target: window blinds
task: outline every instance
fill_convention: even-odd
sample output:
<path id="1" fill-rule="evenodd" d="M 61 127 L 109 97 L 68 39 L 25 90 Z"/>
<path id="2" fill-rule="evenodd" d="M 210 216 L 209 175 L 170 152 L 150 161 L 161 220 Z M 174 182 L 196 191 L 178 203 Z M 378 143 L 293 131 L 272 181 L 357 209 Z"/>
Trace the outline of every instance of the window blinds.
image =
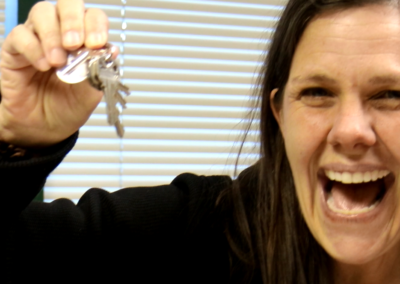
<path id="1" fill-rule="evenodd" d="M 232 174 L 246 123 L 246 115 L 249 110 L 249 97 L 254 90 L 259 69 L 262 63 L 271 33 L 284 5 L 282 1 L 240 0 L 199 1 L 171 0 L 86 0 L 86 8 L 95 7 L 103 9 L 110 18 L 110 41 L 121 48 L 120 64 L 122 81 L 131 88 L 131 95 L 127 98 L 128 104 L 122 115 L 122 120 L 125 127 L 125 135 L 123 139 L 118 138 L 113 127 L 107 125 L 104 101 L 100 104 L 85 126 L 82 127 L 77 145 L 48 179 L 44 193 L 46 202 L 63 196 L 76 201 L 89 187 L 100 187 L 110 191 L 129 186 L 147 186 L 170 183 L 176 175 L 185 172 L 208 175 Z M 239 172 L 258 159 L 257 121 L 255 121 L 243 149 L 243 153 L 238 168 Z"/>

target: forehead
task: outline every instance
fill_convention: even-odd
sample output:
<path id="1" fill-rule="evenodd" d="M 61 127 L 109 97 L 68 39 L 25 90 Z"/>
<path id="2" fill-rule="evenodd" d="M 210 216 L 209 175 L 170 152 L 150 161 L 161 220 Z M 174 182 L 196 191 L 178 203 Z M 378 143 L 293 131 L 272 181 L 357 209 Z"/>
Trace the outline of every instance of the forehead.
<path id="1" fill-rule="evenodd" d="M 298 79 L 304 76 L 304 73 L 311 72 L 321 69 L 331 72 L 358 71 L 359 68 L 363 68 L 376 69 L 372 71 L 383 71 L 391 68 L 400 69 L 400 14 L 398 8 L 388 5 L 369 5 L 363 7 L 353 8 L 341 11 L 325 13 L 316 17 L 310 22 L 300 40 L 293 58 L 290 77 L 295 77 Z"/>

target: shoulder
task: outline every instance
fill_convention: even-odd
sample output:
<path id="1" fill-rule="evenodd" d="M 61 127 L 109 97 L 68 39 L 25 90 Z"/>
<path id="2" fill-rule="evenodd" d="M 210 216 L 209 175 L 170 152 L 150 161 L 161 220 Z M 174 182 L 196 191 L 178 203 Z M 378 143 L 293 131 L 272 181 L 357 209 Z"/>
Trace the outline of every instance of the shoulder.
<path id="1" fill-rule="evenodd" d="M 225 189 L 231 185 L 232 179 L 228 176 L 217 175 L 213 176 L 206 176 L 198 175 L 190 173 L 183 173 L 175 178 L 171 183 L 171 185 L 188 194 L 201 195 L 205 193 L 217 193 Z"/>

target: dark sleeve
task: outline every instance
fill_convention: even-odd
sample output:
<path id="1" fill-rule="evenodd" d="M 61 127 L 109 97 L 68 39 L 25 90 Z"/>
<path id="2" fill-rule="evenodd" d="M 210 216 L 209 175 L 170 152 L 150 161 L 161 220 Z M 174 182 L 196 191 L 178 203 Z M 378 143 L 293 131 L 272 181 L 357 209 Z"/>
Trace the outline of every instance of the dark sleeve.
<path id="1" fill-rule="evenodd" d="M 79 133 L 75 133 L 74 135 L 62 142 L 54 146 L 42 150 L 36 151 L 36 156 L 32 158 L 24 158 L 26 157 L 7 159 L 0 158 L 0 196 L 1 200 L 0 213 L 0 220 L 2 224 L 14 220 L 17 215 L 25 208 L 44 186 L 47 176 L 53 171 L 75 144 Z"/>
<path id="2" fill-rule="evenodd" d="M 154 187 L 129 188 L 112 193 L 99 189 L 92 189 L 85 193 L 77 205 L 66 199 L 57 200 L 51 203 L 31 203 L 6 229 L 6 251 L 0 255 L 6 259 L 6 266 L 5 283 L 24 283 L 37 281 L 43 283 L 225 283 L 229 277 L 229 268 L 227 249 L 220 212 L 215 207 L 216 199 L 221 191 L 231 184 L 230 177 L 218 176 L 203 177 L 190 174 L 181 174 L 169 185 Z"/>

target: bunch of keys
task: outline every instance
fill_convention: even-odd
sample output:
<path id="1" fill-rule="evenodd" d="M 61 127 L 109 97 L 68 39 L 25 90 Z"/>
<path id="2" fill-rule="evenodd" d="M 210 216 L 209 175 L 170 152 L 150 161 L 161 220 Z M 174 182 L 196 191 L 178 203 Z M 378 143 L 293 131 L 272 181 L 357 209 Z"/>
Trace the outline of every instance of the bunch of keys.
<path id="1" fill-rule="evenodd" d="M 68 55 L 67 64 L 56 71 L 58 78 L 62 81 L 69 84 L 76 84 L 88 79 L 91 85 L 95 88 L 103 91 L 106 104 L 108 124 L 115 126 L 118 136 L 123 138 L 124 132 L 124 128 L 119 119 L 120 111 L 118 105 L 122 108 L 126 108 L 126 102 L 121 92 L 127 96 L 130 95 L 129 88 L 120 82 L 120 76 L 119 65 L 112 57 L 114 46 L 107 44 L 106 46 L 100 49 L 93 50 L 86 48 L 82 48 L 75 52 Z"/>

